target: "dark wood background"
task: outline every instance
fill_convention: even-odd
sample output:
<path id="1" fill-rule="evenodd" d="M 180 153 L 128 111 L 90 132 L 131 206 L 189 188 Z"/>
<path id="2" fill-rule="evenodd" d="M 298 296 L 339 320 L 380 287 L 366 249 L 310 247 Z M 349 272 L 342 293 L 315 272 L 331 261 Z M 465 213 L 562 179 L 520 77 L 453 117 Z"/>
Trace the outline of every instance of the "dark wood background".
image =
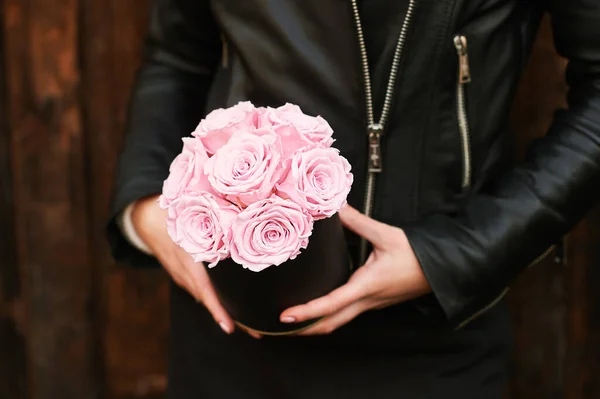
<path id="1" fill-rule="evenodd" d="M 140 47 L 146 24 L 148 0 L 2 0 L 0 10 L 0 399 L 109 399 L 162 398 L 165 388 L 165 357 L 168 322 L 166 277 L 159 271 L 136 271 L 115 265 L 109 256 L 103 234 L 115 162 L 122 135 L 126 105 L 132 80 L 139 61 Z M 525 274 L 515 286 L 511 295 L 516 331 L 510 398 L 600 398 L 600 241 L 600 211 L 596 210 L 567 238 L 561 256 L 552 256 Z M 564 62 L 556 57 L 546 23 L 518 95 L 513 118 L 515 129 L 515 152 L 521 153 L 529 140 L 544 133 L 554 109 L 562 104 L 565 91 L 562 76 Z"/>

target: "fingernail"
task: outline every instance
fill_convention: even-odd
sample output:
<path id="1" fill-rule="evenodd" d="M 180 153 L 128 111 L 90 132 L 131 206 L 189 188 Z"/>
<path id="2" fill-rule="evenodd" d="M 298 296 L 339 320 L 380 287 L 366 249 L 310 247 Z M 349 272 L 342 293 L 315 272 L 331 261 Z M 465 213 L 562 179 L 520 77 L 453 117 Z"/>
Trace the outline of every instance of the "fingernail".
<path id="1" fill-rule="evenodd" d="M 281 322 L 286 323 L 293 323 L 297 320 L 293 317 L 289 316 L 286 316 L 281 318 Z"/>
<path id="2" fill-rule="evenodd" d="M 224 332 L 228 334 L 231 334 L 231 328 L 224 322 L 220 322 L 219 325 Z"/>

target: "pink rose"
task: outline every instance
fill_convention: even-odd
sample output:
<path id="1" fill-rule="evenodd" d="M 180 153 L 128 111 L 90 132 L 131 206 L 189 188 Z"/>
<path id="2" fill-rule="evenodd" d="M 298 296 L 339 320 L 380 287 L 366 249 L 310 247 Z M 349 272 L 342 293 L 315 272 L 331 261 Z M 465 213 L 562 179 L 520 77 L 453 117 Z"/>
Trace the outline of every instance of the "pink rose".
<path id="1" fill-rule="evenodd" d="M 225 145 L 233 134 L 240 131 L 252 131 L 256 126 L 257 110 L 251 102 L 246 101 L 225 109 L 221 108 L 213 110 L 200 123 L 193 133 L 194 136 L 199 137 L 210 155 L 214 154 L 220 148 Z"/>
<path id="2" fill-rule="evenodd" d="M 277 185 L 277 194 L 283 198 L 287 198 L 300 205 L 305 209 L 317 220 L 330 217 L 340 210 L 346 202 L 353 180 L 353 176 L 350 172 L 351 168 L 347 160 L 339 154 L 339 150 L 332 148 L 317 148 L 297 153 L 291 158 L 288 172 L 281 183 Z"/>
<path id="3" fill-rule="evenodd" d="M 257 107 L 256 110 L 256 126 L 257 128 L 264 127 L 271 127 L 271 123 L 266 115 L 270 112 L 271 108 L 263 107 Z"/>
<path id="4" fill-rule="evenodd" d="M 311 148 L 316 146 L 325 147 L 330 147 L 334 141 L 332 137 L 333 131 L 325 119 L 319 116 L 315 117 L 304 114 L 298 106 L 289 103 L 276 109 L 270 108 L 262 115 L 259 121 L 259 126 L 271 124 L 273 128 L 282 138 L 283 145 L 285 154 L 288 155 L 300 149 L 308 147 Z"/>
<path id="5" fill-rule="evenodd" d="M 192 256 L 195 262 L 208 262 L 210 267 L 214 267 L 219 261 L 229 257 L 229 244 L 231 240 L 231 225 L 239 212 L 238 208 L 224 200 L 207 193 L 204 193 L 192 196 L 183 196 L 172 202 L 168 208 L 167 227 L 171 239 Z"/>
<path id="6" fill-rule="evenodd" d="M 239 214 L 232 224 L 232 241 L 230 249 L 231 257 L 235 262 L 252 271 L 259 272 L 273 265 L 277 266 L 290 259 L 295 259 L 302 249 L 307 247 L 313 226 L 313 218 L 304 211 L 301 206 L 290 201 L 282 199 L 276 196 L 272 197 L 255 203 L 249 206 Z"/>
<path id="7" fill-rule="evenodd" d="M 282 173 L 280 159 L 280 152 L 277 147 L 277 136 L 264 131 L 262 135 L 247 133 L 242 133 L 234 135 L 227 144 L 220 148 L 215 155 L 206 162 L 204 170 L 213 189 L 229 200 L 243 207 L 257 201 L 270 197 L 278 180 Z"/>
<path id="8" fill-rule="evenodd" d="M 163 189 L 159 201 L 161 208 L 166 209 L 170 203 L 185 193 L 207 191 L 212 192 L 212 188 L 208 182 L 208 178 L 204 173 L 204 164 L 209 158 L 202 144 L 197 138 L 182 138 L 183 142 L 183 147 L 182 151 L 173 161 L 170 166 L 170 171 L 169 175 L 163 184 Z"/>

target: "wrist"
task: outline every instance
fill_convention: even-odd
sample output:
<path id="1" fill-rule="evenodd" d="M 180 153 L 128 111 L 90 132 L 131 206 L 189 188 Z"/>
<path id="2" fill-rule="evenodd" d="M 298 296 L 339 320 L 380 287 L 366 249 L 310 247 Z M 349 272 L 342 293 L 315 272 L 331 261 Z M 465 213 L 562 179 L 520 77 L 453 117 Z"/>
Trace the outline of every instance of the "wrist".
<path id="1" fill-rule="evenodd" d="M 415 289 L 417 296 L 421 296 L 426 295 L 432 292 L 432 289 L 421 265 L 420 261 L 411 245 L 410 241 L 407 236 L 405 232 L 401 228 L 402 234 L 402 238 L 401 247 L 404 248 L 409 259 L 406 263 L 412 265 L 412 272 L 414 284 Z"/>
<path id="2" fill-rule="evenodd" d="M 170 238 L 167 232 L 166 223 L 167 211 L 160 208 L 158 201 L 159 196 L 154 196 L 137 200 L 132 210 L 131 217 L 132 225 L 141 240 L 145 242 L 147 246 L 156 252 L 155 246 L 164 242 L 166 238 Z"/>
<path id="3" fill-rule="evenodd" d="M 151 197 L 132 202 L 124 211 L 121 218 L 121 228 L 128 242 L 142 252 L 151 255 L 154 253 L 148 244 L 149 240 L 145 233 L 144 220 L 145 211 L 149 203 L 153 202 L 152 198 L 156 201 L 156 198 Z"/>

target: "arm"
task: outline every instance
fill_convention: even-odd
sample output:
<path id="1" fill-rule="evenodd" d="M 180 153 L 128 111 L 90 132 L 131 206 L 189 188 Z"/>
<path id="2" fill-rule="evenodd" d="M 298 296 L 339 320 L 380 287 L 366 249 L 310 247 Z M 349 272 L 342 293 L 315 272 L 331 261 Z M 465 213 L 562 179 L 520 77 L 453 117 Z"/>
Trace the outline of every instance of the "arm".
<path id="1" fill-rule="evenodd" d="M 207 0 L 155 0 L 152 7 L 150 26 L 145 46 L 145 57 L 134 86 L 129 110 L 127 130 L 117 169 L 115 188 L 111 209 L 112 214 L 108 227 L 108 236 L 113 255 L 117 260 L 134 265 L 150 264 L 157 265 L 156 260 L 133 245 L 123 234 L 120 226 L 126 221 L 120 217 L 125 209 L 139 199 L 159 194 L 164 180 L 168 175 L 169 165 L 182 148 L 181 137 L 189 135 L 201 118 L 210 84 L 221 52 L 220 34 L 213 17 Z"/>
<path id="2" fill-rule="evenodd" d="M 435 215 L 404 229 L 439 304 L 452 324 L 457 326 L 498 297 L 523 269 L 573 227 L 600 198 L 600 3 L 596 0 L 549 0 L 545 2 L 552 17 L 556 46 L 560 54 L 568 59 L 567 82 L 569 86 L 568 109 L 557 112 L 547 136 L 530 147 L 524 164 L 504 174 L 489 191 L 474 194 L 466 200 L 456 216 Z"/>
<path id="3" fill-rule="evenodd" d="M 121 212 L 116 221 L 123 235 L 127 240 L 129 244 L 130 244 L 138 250 L 148 255 L 152 255 L 152 251 L 147 245 L 144 240 L 140 237 L 135 227 L 132 216 L 134 208 L 138 205 L 137 201 L 128 205 L 123 212 Z"/>

